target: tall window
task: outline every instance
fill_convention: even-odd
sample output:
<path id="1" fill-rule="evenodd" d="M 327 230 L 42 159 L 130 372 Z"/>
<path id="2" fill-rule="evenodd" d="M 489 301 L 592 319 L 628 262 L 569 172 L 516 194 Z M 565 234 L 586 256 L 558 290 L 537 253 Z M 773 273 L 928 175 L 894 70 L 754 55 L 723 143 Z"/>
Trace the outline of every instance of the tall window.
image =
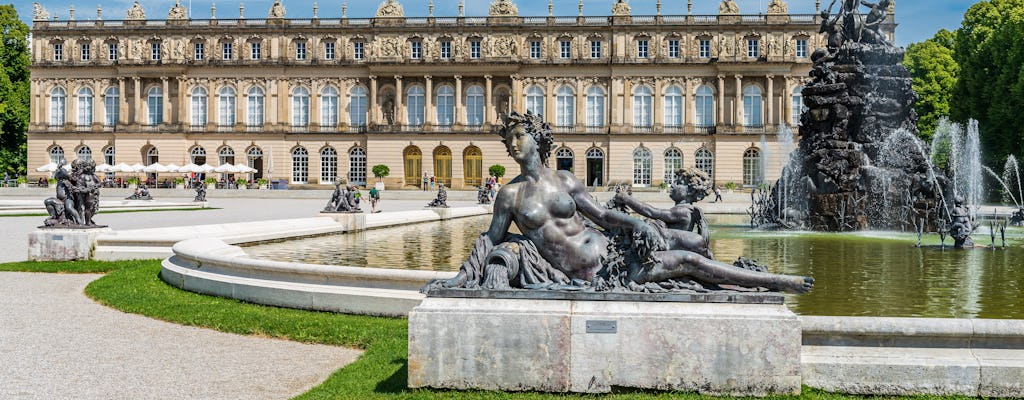
<path id="1" fill-rule="evenodd" d="M 336 88 L 329 86 L 322 90 L 321 97 L 320 123 L 321 127 L 333 129 L 337 126 L 339 117 L 339 94 Z"/>
<path id="2" fill-rule="evenodd" d="M 200 165 L 206 163 L 206 156 L 207 154 L 204 148 L 200 146 L 196 146 L 191 150 L 190 155 L 190 163 Z"/>
<path id="3" fill-rule="evenodd" d="M 808 57 L 808 39 L 797 39 L 795 48 L 796 52 L 796 57 L 803 58 Z"/>
<path id="4" fill-rule="evenodd" d="M 366 151 L 360 147 L 353 147 L 349 153 L 349 182 L 354 185 L 361 186 L 365 186 L 367 178 L 366 159 Z"/>
<path id="5" fill-rule="evenodd" d="M 556 126 L 563 128 L 568 128 L 575 125 L 575 96 L 573 90 L 568 86 L 561 86 L 556 93 Z"/>
<path id="6" fill-rule="evenodd" d="M 708 175 L 714 181 L 714 158 L 712 153 L 707 149 L 702 147 L 695 152 L 695 165 L 697 169 L 702 171 Z"/>
<path id="7" fill-rule="evenodd" d="M 113 146 L 107 146 L 103 151 L 104 159 L 104 163 L 111 165 L 115 165 L 116 156 L 115 147 Z"/>
<path id="8" fill-rule="evenodd" d="M 555 154 L 556 162 L 556 169 L 559 170 L 570 171 L 571 173 L 574 169 L 574 152 L 570 148 L 566 147 L 562 147 L 557 150 Z"/>
<path id="9" fill-rule="evenodd" d="M 117 61 L 118 59 L 118 44 L 116 43 L 109 43 L 107 44 L 108 56 L 108 60 L 111 61 Z"/>
<path id="10" fill-rule="evenodd" d="M 62 61 L 63 59 L 63 45 L 60 43 L 55 43 L 57 44 L 53 44 L 53 60 L 56 61 Z"/>
<path id="11" fill-rule="evenodd" d="M 714 116 L 715 114 L 714 105 L 714 94 L 711 88 L 706 85 L 702 85 L 696 90 L 695 103 L 696 112 L 695 119 L 696 126 L 705 127 L 715 126 Z"/>
<path id="12" fill-rule="evenodd" d="M 711 48 L 710 39 L 699 39 L 699 58 L 711 58 Z"/>
<path id="13" fill-rule="evenodd" d="M 542 88 L 538 86 L 531 86 L 526 93 L 526 110 L 535 114 L 543 117 L 544 113 L 544 92 Z"/>
<path id="14" fill-rule="evenodd" d="M 480 85 L 473 85 L 467 91 L 466 105 L 467 119 L 468 126 L 479 127 L 484 124 L 485 91 Z"/>
<path id="15" fill-rule="evenodd" d="M 208 95 L 206 89 L 202 87 L 196 87 L 192 90 L 190 102 L 191 105 L 190 110 L 190 124 L 194 127 L 202 127 L 206 125 L 207 121 L 207 107 Z"/>
<path id="16" fill-rule="evenodd" d="M 354 127 L 358 127 L 361 128 L 366 126 L 367 112 L 367 94 L 366 89 L 360 86 L 357 86 L 352 88 L 350 92 L 349 111 L 350 124 Z"/>
<path id="17" fill-rule="evenodd" d="M 669 39 L 668 42 L 668 58 L 680 58 L 680 39 Z"/>
<path id="18" fill-rule="evenodd" d="M 744 126 L 751 127 L 757 127 L 762 126 L 761 90 L 759 87 L 751 85 L 744 88 L 743 93 L 744 121 Z"/>
<path id="19" fill-rule="evenodd" d="M 532 59 L 541 59 L 541 41 L 529 41 L 530 57 Z"/>
<path id="20" fill-rule="evenodd" d="M 296 60 L 306 60 L 307 49 L 306 48 L 307 42 L 295 42 L 296 47 L 295 48 L 295 56 Z"/>
<path id="21" fill-rule="evenodd" d="M 417 41 L 413 41 L 411 44 L 411 50 L 410 59 L 422 59 L 422 42 Z"/>
<path id="22" fill-rule="evenodd" d="M 232 60 L 233 58 L 233 44 L 231 43 L 222 43 L 222 59 L 225 60 Z"/>
<path id="23" fill-rule="evenodd" d="M 262 56 L 261 46 L 261 42 L 250 42 L 250 60 L 260 60 Z"/>
<path id="24" fill-rule="evenodd" d="M 597 40 L 590 41 L 591 53 L 591 59 L 598 59 L 602 58 L 602 42 Z"/>
<path id="25" fill-rule="evenodd" d="M 451 86 L 443 85 L 438 88 L 436 99 L 436 117 L 438 125 L 443 126 L 451 126 L 454 122 L 455 99 L 454 90 Z"/>
<path id="26" fill-rule="evenodd" d="M 64 149 L 60 146 L 53 146 L 49 151 L 49 158 L 51 163 L 59 164 L 65 160 Z"/>
<path id="27" fill-rule="evenodd" d="M 223 146 L 218 152 L 218 165 L 235 164 L 235 154 L 232 148 L 227 146 Z"/>
<path id="28" fill-rule="evenodd" d="M 425 108 L 425 89 L 421 86 L 413 86 L 408 90 L 407 105 L 407 116 L 408 124 L 414 126 L 420 126 L 424 124 Z"/>
<path id="29" fill-rule="evenodd" d="M 326 147 L 320 151 L 321 170 L 320 183 L 327 184 L 332 184 L 337 181 L 338 171 L 338 157 L 337 152 L 334 148 Z"/>
<path id="30" fill-rule="evenodd" d="M 155 86 L 150 88 L 147 94 L 148 120 L 147 118 L 148 125 L 153 126 L 158 125 L 163 123 L 163 93 L 161 87 Z"/>
<path id="31" fill-rule="evenodd" d="M 247 166 L 258 170 L 256 176 L 262 175 L 263 155 L 262 150 L 258 147 L 255 146 L 248 149 L 246 153 L 247 162 Z"/>
<path id="32" fill-rule="evenodd" d="M 673 147 L 667 150 L 664 155 L 665 170 L 664 173 L 664 181 L 671 184 L 674 181 L 676 172 L 683 168 L 683 159 L 682 152 L 678 149 Z"/>
<path id="33" fill-rule="evenodd" d="M 62 126 L 65 122 L 66 98 L 66 93 L 64 89 L 60 87 L 56 87 L 50 91 L 50 126 Z"/>
<path id="34" fill-rule="evenodd" d="M 644 59 L 649 57 L 649 39 L 641 39 L 637 41 L 637 58 Z"/>
<path id="35" fill-rule="evenodd" d="M 205 55 L 205 47 L 204 43 L 194 43 L 194 60 L 198 61 L 202 61 L 204 59 Z"/>
<path id="36" fill-rule="evenodd" d="M 791 122 L 793 126 L 800 125 L 801 117 L 802 113 L 808 109 L 804 104 L 802 96 L 803 86 L 796 86 L 792 91 L 791 116 Z"/>
<path id="37" fill-rule="evenodd" d="M 481 58 L 481 40 L 471 40 L 470 43 L 470 59 L 477 59 Z"/>
<path id="38" fill-rule="evenodd" d="M 651 185 L 652 155 L 649 149 L 642 147 L 638 147 L 633 153 L 633 186 L 647 187 Z"/>
<path id="39" fill-rule="evenodd" d="M 559 42 L 560 48 L 560 57 L 563 59 L 568 59 L 572 58 L 571 41 L 569 40 L 562 40 Z"/>
<path id="40" fill-rule="evenodd" d="M 155 163 L 159 162 L 159 153 L 157 147 L 150 147 L 146 153 L 145 161 L 145 165 L 151 165 Z"/>
<path id="41" fill-rule="evenodd" d="M 77 156 L 78 160 L 83 161 L 88 161 L 92 159 L 92 153 L 91 149 L 87 146 L 81 146 L 77 151 Z"/>
<path id="42" fill-rule="evenodd" d="M 119 108 L 120 104 L 119 99 L 119 87 L 110 87 L 105 91 L 104 98 L 104 124 L 107 126 L 114 126 L 118 123 L 119 117 Z"/>
<path id="43" fill-rule="evenodd" d="M 444 40 L 440 42 L 440 59 L 447 60 L 451 59 L 452 54 L 451 49 L 451 40 Z"/>
<path id="44" fill-rule="evenodd" d="M 246 122 L 249 127 L 261 127 L 264 123 L 264 107 L 265 101 L 264 92 L 262 88 L 254 86 L 248 90 L 247 103 L 247 120 Z"/>
<path id="45" fill-rule="evenodd" d="M 88 126 L 93 124 L 93 92 L 89 87 L 84 87 L 79 90 L 77 98 L 77 126 Z"/>
<path id="46" fill-rule="evenodd" d="M 353 53 L 354 59 L 359 60 L 363 60 L 364 58 L 364 42 L 360 42 L 356 41 L 358 42 L 353 42 Z"/>
<path id="47" fill-rule="evenodd" d="M 335 60 L 335 42 L 324 42 L 324 60 Z"/>
<path id="48" fill-rule="evenodd" d="M 639 86 L 634 90 L 633 105 L 633 123 L 634 127 L 648 128 L 652 126 L 653 117 L 652 114 L 652 107 L 653 99 L 652 90 L 646 86 Z"/>
<path id="49" fill-rule="evenodd" d="M 89 61 L 91 57 L 91 48 L 90 44 L 81 44 L 80 47 L 80 55 L 81 61 Z"/>
<path id="50" fill-rule="evenodd" d="M 230 127 L 235 125 L 236 121 L 236 92 L 234 88 L 230 87 L 222 87 L 219 93 L 218 104 L 218 125 L 222 127 Z"/>
<path id="51" fill-rule="evenodd" d="M 303 184 L 308 182 L 308 153 L 306 149 L 302 147 L 297 147 L 291 151 L 292 159 L 292 183 Z"/>
<path id="52" fill-rule="evenodd" d="M 759 44 L 759 39 L 747 39 L 747 57 L 752 58 L 756 58 L 760 57 Z"/>
<path id="53" fill-rule="evenodd" d="M 683 94 L 680 87 L 673 85 L 666 89 L 663 101 L 664 103 L 664 126 L 668 128 L 678 128 L 682 126 L 683 122 Z"/>
<path id="54" fill-rule="evenodd" d="M 303 87 L 298 87 L 293 90 L 292 97 L 292 127 L 307 127 L 309 123 L 309 91 Z"/>
<path id="55" fill-rule="evenodd" d="M 746 186 L 754 186 L 760 184 L 763 180 L 763 175 L 760 152 L 759 149 L 751 147 L 745 151 L 743 157 L 743 184 Z"/>
<path id="56" fill-rule="evenodd" d="M 592 86 L 587 90 L 586 107 L 587 128 L 602 128 L 605 124 L 605 91 L 601 88 L 597 86 Z"/>
<path id="57" fill-rule="evenodd" d="M 161 59 L 161 43 L 157 42 L 152 42 L 151 45 L 151 60 L 156 61 L 162 60 Z"/>

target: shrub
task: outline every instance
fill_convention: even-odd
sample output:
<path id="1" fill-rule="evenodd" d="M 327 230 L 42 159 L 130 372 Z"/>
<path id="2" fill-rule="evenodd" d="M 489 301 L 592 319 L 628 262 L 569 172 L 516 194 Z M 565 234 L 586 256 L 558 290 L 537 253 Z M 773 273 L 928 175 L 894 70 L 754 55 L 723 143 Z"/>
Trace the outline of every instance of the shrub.
<path id="1" fill-rule="evenodd" d="M 489 167 L 488 171 L 490 176 L 497 178 L 501 178 L 505 175 L 506 171 L 505 167 L 499 164 L 496 164 Z"/>
<path id="2" fill-rule="evenodd" d="M 239 187 L 244 187 L 248 186 L 248 180 L 243 178 L 239 178 L 235 180 L 236 185 Z"/>
<path id="3" fill-rule="evenodd" d="M 386 177 L 391 173 L 389 167 L 383 164 L 379 164 L 372 167 L 372 172 L 375 177 L 379 180 Z"/>

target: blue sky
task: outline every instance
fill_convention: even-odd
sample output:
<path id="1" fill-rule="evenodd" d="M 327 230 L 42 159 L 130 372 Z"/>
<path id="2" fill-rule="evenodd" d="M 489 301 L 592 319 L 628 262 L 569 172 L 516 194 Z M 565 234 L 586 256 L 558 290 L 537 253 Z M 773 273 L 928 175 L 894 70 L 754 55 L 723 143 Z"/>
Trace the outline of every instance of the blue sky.
<path id="1" fill-rule="evenodd" d="M 952 30 L 959 26 L 964 12 L 977 1 L 963 0 L 897 0 L 897 44 L 904 45 L 926 39 L 942 28 Z M 206 0 L 191 0 L 193 18 L 209 18 L 212 4 L 216 3 L 218 18 L 237 18 L 239 4 L 244 3 L 247 18 L 265 17 L 274 0 L 233 0 L 213 2 Z M 348 2 L 348 17 L 372 17 L 380 0 L 319 0 L 319 17 L 324 18 L 341 17 L 341 3 Z M 39 0 L 50 13 L 63 19 L 69 16 L 69 6 L 74 6 L 77 19 L 95 19 L 98 0 Z M 148 18 L 165 18 L 174 0 L 140 0 Z M 104 19 L 121 19 L 133 0 L 106 0 L 102 3 Z M 290 18 L 312 17 L 312 1 L 282 0 Z M 515 0 L 522 15 L 546 16 L 548 0 Z M 608 15 L 615 0 L 584 0 L 584 15 Z M 400 0 L 408 16 L 427 16 L 428 0 Z M 458 0 L 435 0 L 435 16 L 457 16 Z M 465 0 L 465 15 L 486 15 L 490 0 Z M 555 15 L 577 15 L 578 0 L 554 0 Z M 743 13 L 764 12 L 769 0 L 736 0 Z M 657 0 L 630 0 L 634 14 L 655 14 Z M 662 0 L 662 14 L 686 14 L 686 0 Z M 694 0 L 694 14 L 717 14 L 718 0 Z M 814 0 L 789 0 L 790 13 L 814 13 Z M 32 14 L 32 0 L 20 0 L 15 4 L 19 14 L 28 24 Z M 822 0 L 823 8 L 832 0 Z M 190 0 L 181 0 L 187 6 Z"/>

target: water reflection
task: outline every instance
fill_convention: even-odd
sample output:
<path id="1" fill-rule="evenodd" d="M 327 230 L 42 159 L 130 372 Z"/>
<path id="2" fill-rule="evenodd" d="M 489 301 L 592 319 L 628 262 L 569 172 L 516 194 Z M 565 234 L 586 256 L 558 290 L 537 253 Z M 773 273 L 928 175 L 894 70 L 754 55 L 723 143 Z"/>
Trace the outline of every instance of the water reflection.
<path id="1" fill-rule="evenodd" d="M 810 294 L 787 297 L 788 306 L 801 315 L 887 316 L 971 318 L 1024 318 L 1024 231 L 1017 229 L 1007 231 L 1008 249 L 959 251 L 939 248 L 938 238 L 926 240 L 924 248 L 915 248 L 916 237 L 910 234 L 882 232 L 840 234 L 749 231 L 744 216 L 712 216 L 712 250 L 718 260 L 731 261 L 742 255 L 757 259 L 771 267 L 772 272 L 814 276 L 817 285 Z M 468 254 L 476 237 L 487 228 L 490 218 L 485 216 L 431 224 L 424 224 L 253 246 L 245 250 L 254 257 L 323 264 L 431 270 L 457 270 Z"/>

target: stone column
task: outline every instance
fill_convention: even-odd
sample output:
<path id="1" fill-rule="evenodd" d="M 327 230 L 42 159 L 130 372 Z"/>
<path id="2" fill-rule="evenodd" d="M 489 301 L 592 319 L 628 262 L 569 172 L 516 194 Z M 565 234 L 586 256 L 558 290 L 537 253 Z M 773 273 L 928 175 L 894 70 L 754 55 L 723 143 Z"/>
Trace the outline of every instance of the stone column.
<path id="1" fill-rule="evenodd" d="M 485 94 L 484 125 L 487 126 L 491 125 L 494 121 L 494 115 L 495 105 L 492 96 L 492 79 L 493 79 L 492 75 L 485 75 Z"/>
<path id="2" fill-rule="evenodd" d="M 396 83 L 395 116 L 395 120 L 398 125 L 404 125 L 406 120 L 406 114 L 404 98 L 405 94 L 403 88 L 402 76 L 396 75 L 394 78 Z"/>
<path id="3" fill-rule="evenodd" d="M 653 126 L 655 132 L 662 132 L 664 125 L 664 119 L 663 92 L 664 80 L 658 77 L 655 81 L 654 93 L 652 97 Z"/>
<path id="4" fill-rule="evenodd" d="M 32 78 L 30 81 L 30 125 L 38 124 L 42 124 L 41 118 L 39 116 L 42 109 L 41 97 L 40 93 L 41 93 L 40 83 L 38 79 Z"/>
<path id="5" fill-rule="evenodd" d="M 126 87 L 124 77 L 118 77 L 118 94 L 119 98 L 118 103 L 118 120 L 114 122 L 119 125 L 123 125 L 128 123 L 128 99 L 126 94 L 125 87 Z"/>
<path id="6" fill-rule="evenodd" d="M 555 83 L 553 79 L 545 79 L 545 108 L 543 118 L 544 122 L 548 122 L 553 125 L 557 125 L 557 116 L 555 96 L 556 98 L 554 83 Z"/>
<path id="7" fill-rule="evenodd" d="M 724 83 L 725 75 L 717 75 L 718 81 L 718 112 L 716 118 L 716 125 L 724 125 L 726 121 L 725 84 Z"/>
<path id="8" fill-rule="evenodd" d="M 338 108 L 339 118 L 338 120 L 339 126 L 347 128 L 351 123 L 349 106 L 351 102 L 349 96 L 353 83 L 350 79 L 346 79 L 339 82 L 339 87 Z"/>
<path id="9" fill-rule="evenodd" d="M 163 112 L 163 123 L 168 125 L 171 115 L 171 107 L 168 77 L 161 77 L 163 96 L 163 102 L 162 106 Z"/>
<path id="10" fill-rule="evenodd" d="M 428 130 L 433 128 L 433 125 L 437 124 L 437 111 L 434 107 L 433 94 L 433 90 L 432 75 L 425 75 L 425 88 L 424 111 L 424 128 Z"/>
<path id="11" fill-rule="evenodd" d="M 783 101 L 782 108 L 782 124 L 791 124 L 792 118 L 792 114 L 794 110 L 792 110 L 792 92 L 791 81 L 790 77 L 784 77 L 783 81 L 784 85 Z"/>
<path id="12" fill-rule="evenodd" d="M 742 83 L 743 75 L 735 75 L 736 88 L 735 99 L 734 121 L 733 125 L 742 125 L 743 121 L 743 106 Z"/>
<path id="13" fill-rule="evenodd" d="M 246 112 L 247 110 L 247 93 L 241 85 L 236 85 L 235 108 L 235 130 L 244 131 L 247 118 Z"/>
<path id="14" fill-rule="evenodd" d="M 320 95 L 320 90 L 321 84 L 319 79 L 311 79 L 310 84 L 309 119 L 309 124 L 308 124 L 310 131 L 319 131 L 319 127 L 321 122 L 320 107 L 321 100 Z"/>
<path id="15" fill-rule="evenodd" d="M 768 114 L 764 118 L 764 125 L 769 125 L 774 124 L 775 119 L 774 114 L 774 99 L 773 95 L 774 91 L 774 75 L 767 75 L 767 95 L 766 99 L 767 105 L 766 109 Z"/>
<path id="16" fill-rule="evenodd" d="M 622 105 L 623 118 L 622 122 L 625 128 L 623 131 L 627 132 L 631 132 L 634 124 L 634 115 L 632 93 L 632 83 L 628 77 L 627 79 L 623 79 L 623 107 Z"/>
<path id="17" fill-rule="evenodd" d="M 134 90 L 133 97 L 135 113 L 134 117 L 135 123 L 140 125 L 144 125 L 148 123 L 147 119 L 141 99 L 141 83 L 139 77 L 133 77 L 134 86 Z"/>
<path id="18" fill-rule="evenodd" d="M 367 125 L 374 124 L 379 124 L 378 117 L 378 108 L 379 106 L 377 96 L 377 76 L 370 75 L 369 78 L 370 82 L 369 89 L 369 95 L 367 101 L 367 107 L 368 111 L 367 120 Z"/>
<path id="19" fill-rule="evenodd" d="M 618 105 L 618 96 L 617 85 L 620 78 L 612 77 L 609 81 L 609 91 L 608 102 L 606 109 L 609 120 L 612 127 L 618 127 L 621 123 L 621 113 L 613 112 L 611 110 L 618 110 L 622 109 Z"/>
<path id="20" fill-rule="evenodd" d="M 92 111 L 92 126 L 98 128 L 102 128 L 105 107 L 103 86 L 99 80 L 93 80 L 92 89 L 94 91 Z"/>
<path id="21" fill-rule="evenodd" d="M 522 79 L 520 75 L 511 75 L 512 83 L 512 93 L 510 93 L 510 107 L 513 111 L 520 112 L 520 113 L 524 112 L 522 105 L 524 101 L 522 97 L 524 95 L 523 91 L 523 83 Z"/>
<path id="22" fill-rule="evenodd" d="M 685 98 L 684 117 L 683 125 L 691 126 L 695 125 L 695 118 L 696 112 L 694 90 L 693 85 L 695 81 L 693 78 L 684 78 L 684 94 Z"/>
<path id="23" fill-rule="evenodd" d="M 585 132 L 586 118 L 586 89 L 585 82 L 581 79 L 576 79 L 575 98 L 575 121 L 574 121 L 577 132 Z"/>
<path id="24" fill-rule="evenodd" d="M 454 125 L 459 126 L 466 126 L 467 120 L 465 113 L 463 88 L 462 85 L 462 75 L 455 75 L 455 87 L 454 110 Z"/>

